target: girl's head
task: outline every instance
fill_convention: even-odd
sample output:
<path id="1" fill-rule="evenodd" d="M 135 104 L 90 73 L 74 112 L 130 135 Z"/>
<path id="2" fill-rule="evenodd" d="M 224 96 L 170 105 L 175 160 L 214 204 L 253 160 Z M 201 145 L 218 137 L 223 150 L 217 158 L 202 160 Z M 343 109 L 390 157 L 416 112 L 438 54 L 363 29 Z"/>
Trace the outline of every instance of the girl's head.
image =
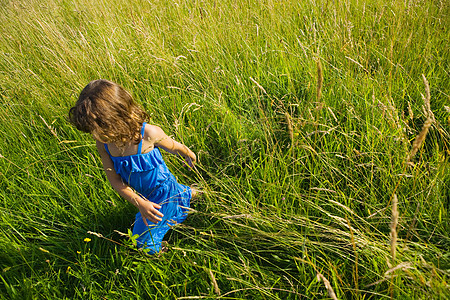
<path id="1" fill-rule="evenodd" d="M 148 116 L 133 100 L 130 94 L 119 85 L 107 80 L 100 79 L 92 81 L 83 89 L 74 107 L 70 109 L 69 114 L 70 122 L 79 130 L 92 134 L 94 139 L 104 143 L 114 143 L 118 145 L 124 145 L 130 142 L 138 143 L 141 138 L 140 131 L 142 124 Z"/>

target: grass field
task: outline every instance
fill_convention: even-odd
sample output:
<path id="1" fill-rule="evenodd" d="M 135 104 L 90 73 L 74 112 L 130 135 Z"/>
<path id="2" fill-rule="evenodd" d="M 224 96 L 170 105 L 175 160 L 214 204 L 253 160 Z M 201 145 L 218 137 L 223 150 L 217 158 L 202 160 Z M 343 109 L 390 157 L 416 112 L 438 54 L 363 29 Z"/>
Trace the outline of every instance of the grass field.
<path id="1" fill-rule="evenodd" d="M 186 0 L 172 1 L 0 0 L 0 299 L 423 299 L 444 299 L 450 297 L 449 209 L 450 195 L 450 92 L 449 71 L 450 3 L 446 1 L 362 1 Z M 169 252 L 153 257 L 135 249 L 128 233 L 136 210 L 109 187 L 92 139 L 71 127 L 66 116 L 82 88 L 92 79 L 106 78 L 123 85 L 150 114 L 152 122 L 196 152 L 199 159 L 196 171 L 185 169 L 178 158 L 165 154 L 167 164 L 182 184 L 198 184 L 206 193 L 193 205 L 188 219 L 167 234 Z"/>

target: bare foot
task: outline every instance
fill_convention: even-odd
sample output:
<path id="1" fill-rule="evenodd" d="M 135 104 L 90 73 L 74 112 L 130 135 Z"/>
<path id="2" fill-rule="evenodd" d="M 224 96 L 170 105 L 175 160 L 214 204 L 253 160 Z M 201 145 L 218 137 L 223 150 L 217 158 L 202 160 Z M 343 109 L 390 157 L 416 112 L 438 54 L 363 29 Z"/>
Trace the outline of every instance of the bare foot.
<path id="1" fill-rule="evenodd" d="M 191 200 L 198 199 L 204 192 L 193 185 L 191 187 Z"/>
<path id="2" fill-rule="evenodd" d="M 159 252 L 158 251 L 158 255 L 162 255 L 164 253 L 168 252 L 169 248 L 168 247 L 168 242 L 166 241 L 162 241 L 161 244 L 161 248 Z"/>

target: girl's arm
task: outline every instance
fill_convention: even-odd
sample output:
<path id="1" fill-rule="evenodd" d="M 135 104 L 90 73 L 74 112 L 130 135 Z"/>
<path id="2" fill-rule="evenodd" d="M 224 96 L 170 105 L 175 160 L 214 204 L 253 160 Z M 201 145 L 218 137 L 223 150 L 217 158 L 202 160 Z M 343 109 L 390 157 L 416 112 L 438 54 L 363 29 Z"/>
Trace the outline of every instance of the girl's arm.
<path id="1" fill-rule="evenodd" d="M 170 153 L 182 156 L 190 167 L 193 168 L 196 162 L 196 157 L 195 153 L 186 146 L 174 140 L 165 134 L 163 130 L 159 127 L 154 125 L 147 124 L 145 128 L 145 134 L 148 138 L 149 142 L 153 144 L 154 146 L 162 148 Z"/>
<path id="2" fill-rule="evenodd" d="M 115 173 L 114 165 L 106 150 L 104 146 L 100 141 L 96 141 L 96 146 L 101 158 L 106 175 L 111 185 L 118 193 L 118 194 L 137 207 L 141 213 L 144 222 L 146 226 L 148 226 L 147 219 L 154 223 L 158 223 L 164 215 L 156 209 L 161 209 L 161 206 L 146 199 L 145 199 L 132 190 L 128 185 L 123 182 L 119 174 Z"/>

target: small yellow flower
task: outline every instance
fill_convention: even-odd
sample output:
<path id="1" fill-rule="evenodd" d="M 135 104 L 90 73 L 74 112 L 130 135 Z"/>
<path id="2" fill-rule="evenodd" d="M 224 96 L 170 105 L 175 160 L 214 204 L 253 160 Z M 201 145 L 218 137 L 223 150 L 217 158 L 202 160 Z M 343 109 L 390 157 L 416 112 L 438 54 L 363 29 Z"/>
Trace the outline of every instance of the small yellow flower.
<path id="1" fill-rule="evenodd" d="M 68 265 L 66 272 L 66 273 L 70 272 L 71 267 L 69 266 Z"/>
<path id="2" fill-rule="evenodd" d="M 81 254 L 81 251 L 77 251 L 77 254 Z"/>
<path id="3" fill-rule="evenodd" d="M 92 240 L 90 238 L 86 238 L 85 237 L 84 242 L 90 242 Z"/>

